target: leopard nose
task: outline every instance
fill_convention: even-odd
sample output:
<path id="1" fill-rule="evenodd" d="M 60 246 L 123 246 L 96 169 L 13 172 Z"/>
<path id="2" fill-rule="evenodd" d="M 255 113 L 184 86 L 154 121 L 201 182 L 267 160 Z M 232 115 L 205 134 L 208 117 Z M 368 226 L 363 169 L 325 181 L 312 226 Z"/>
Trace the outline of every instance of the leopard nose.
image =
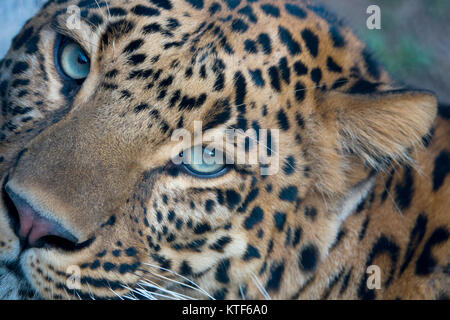
<path id="1" fill-rule="evenodd" d="M 77 238 L 60 225 L 58 222 L 46 217 L 35 209 L 30 205 L 10 187 L 6 184 L 6 191 L 15 206 L 18 223 L 18 228 L 17 232 L 19 237 L 26 247 L 40 247 L 59 242 L 77 243 Z"/>

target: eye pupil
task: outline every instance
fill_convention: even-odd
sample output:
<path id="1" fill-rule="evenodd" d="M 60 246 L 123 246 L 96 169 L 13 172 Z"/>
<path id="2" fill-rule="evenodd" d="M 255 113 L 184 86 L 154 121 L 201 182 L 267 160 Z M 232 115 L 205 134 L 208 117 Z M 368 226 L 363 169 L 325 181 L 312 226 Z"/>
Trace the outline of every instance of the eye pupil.
<path id="1" fill-rule="evenodd" d="M 86 64 L 88 63 L 88 59 L 87 58 L 84 54 L 80 52 L 78 58 L 78 63 L 82 64 Z"/>

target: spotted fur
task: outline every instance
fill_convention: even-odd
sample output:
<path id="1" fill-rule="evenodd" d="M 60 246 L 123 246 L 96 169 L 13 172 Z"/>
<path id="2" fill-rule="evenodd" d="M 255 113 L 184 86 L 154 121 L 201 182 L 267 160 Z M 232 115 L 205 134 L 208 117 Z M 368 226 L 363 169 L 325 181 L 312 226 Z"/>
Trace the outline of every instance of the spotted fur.
<path id="1" fill-rule="evenodd" d="M 0 204 L 0 294 L 2 298 L 40 298 L 56 299 L 146 297 L 237 299 L 425 299 L 447 298 L 450 292 L 450 182 L 449 107 L 438 108 L 432 93 L 397 88 L 359 40 L 339 20 L 314 3 L 305 1 L 255 0 L 53 0 L 23 27 L 0 66 L 0 167 L 3 195 Z M 279 128 L 280 172 L 275 175 L 261 177 L 258 164 L 238 167 L 215 179 L 197 179 L 173 166 L 168 155 L 181 146 L 169 140 L 176 128 L 192 129 L 195 120 L 203 121 L 206 134 L 215 135 L 228 128 Z M 22 250 L 10 200 L 4 186 L 14 188 L 77 237 L 74 243 Z M 55 68 L 54 48 L 58 33 L 76 40 L 91 57 L 91 73 L 81 87 L 63 80 Z M 81 31 L 66 28 L 67 7 L 74 4 L 81 8 Z M 381 288 L 373 291 L 367 287 L 367 267 L 377 264 L 381 271 Z M 80 268 L 80 287 L 71 288 L 67 281 L 73 266 Z"/>

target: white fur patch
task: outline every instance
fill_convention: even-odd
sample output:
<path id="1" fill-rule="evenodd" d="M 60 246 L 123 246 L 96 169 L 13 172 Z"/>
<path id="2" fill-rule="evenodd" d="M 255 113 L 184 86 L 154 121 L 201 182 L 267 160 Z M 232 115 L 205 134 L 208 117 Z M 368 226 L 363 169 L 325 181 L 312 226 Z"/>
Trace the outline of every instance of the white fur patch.
<path id="1" fill-rule="evenodd" d="M 338 213 L 338 217 L 341 223 L 354 211 L 361 202 L 365 200 L 374 185 L 376 176 L 374 176 L 357 185 L 356 187 L 352 188 L 347 196 L 343 201 L 339 209 Z"/>

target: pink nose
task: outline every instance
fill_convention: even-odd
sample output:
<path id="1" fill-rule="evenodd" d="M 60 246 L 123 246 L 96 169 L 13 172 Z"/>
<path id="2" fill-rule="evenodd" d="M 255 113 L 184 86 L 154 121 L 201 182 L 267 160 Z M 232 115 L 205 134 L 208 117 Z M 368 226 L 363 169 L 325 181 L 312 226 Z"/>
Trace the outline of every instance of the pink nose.
<path id="1" fill-rule="evenodd" d="M 32 208 L 25 204 L 21 204 L 17 206 L 17 210 L 19 215 L 20 224 L 19 235 L 22 239 L 27 239 L 29 245 L 33 247 L 38 243 L 40 239 L 50 235 L 59 236 L 58 227 L 57 225 L 42 217 L 37 214 Z"/>
<path id="2" fill-rule="evenodd" d="M 54 243 L 56 239 L 62 240 L 73 244 L 77 243 L 77 238 L 58 223 L 50 218 L 46 218 L 44 215 L 32 208 L 24 198 L 17 193 L 8 185 L 6 185 L 5 189 L 17 211 L 19 229 L 18 227 L 18 235 L 28 247 L 38 247 L 46 244 Z M 51 238 L 48 236 L 54 236 Z"/>

